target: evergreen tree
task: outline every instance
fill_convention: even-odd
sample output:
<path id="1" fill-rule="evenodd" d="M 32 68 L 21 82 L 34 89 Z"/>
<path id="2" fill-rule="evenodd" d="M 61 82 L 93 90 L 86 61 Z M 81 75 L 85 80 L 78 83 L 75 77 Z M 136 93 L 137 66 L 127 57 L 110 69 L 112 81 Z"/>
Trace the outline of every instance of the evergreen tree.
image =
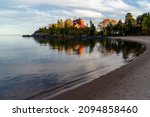
<path id="1" fill-rule="evenodd" d="M 146 33 L 144 34 L 149 35 L 150 33 L 150 15 L 146 17 L 145 17 L 142 22 L 142 30 Z"/>
<path id="2" fill-rule="evenodd" d="M 96 29 L 93 23 L 92 24 L 92 20 L 90 20 L 90 36 L 94 36 L 95 35 L 95 31 Z"/>
<path id="3" fill-rule="evenodd" d="M 133 29 L 136 24 L 136 21 L 133 17 L 131 13 L 127 13 L 127 15 L 125 17 L 125 34 L 128 35 L 132 35 L 133 33 Z"/>

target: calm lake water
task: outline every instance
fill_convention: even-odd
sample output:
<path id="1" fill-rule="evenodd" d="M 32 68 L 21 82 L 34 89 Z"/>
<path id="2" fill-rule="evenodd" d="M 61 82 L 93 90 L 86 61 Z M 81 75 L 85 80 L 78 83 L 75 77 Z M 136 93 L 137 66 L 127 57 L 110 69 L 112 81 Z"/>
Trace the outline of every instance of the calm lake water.
<path id="1" fill-rule="evenodd" d="M 82 83 L 88 82 L 110 72 L 111 71 L 117 69 L 133 60 L 137 56 L 145 50 L 145 46 L 137 43 L 129 42 L 118 40 L 114 40 L 106 39 L 94 41 L 93 40 L 89 41 L 55 41 L 43 39 L 23 38 L 20 36 L 0 36 L 0 99 L 43 99 L 48 96 L 55 94 L 60 91 L 65 90 L 72 87 Z"/>

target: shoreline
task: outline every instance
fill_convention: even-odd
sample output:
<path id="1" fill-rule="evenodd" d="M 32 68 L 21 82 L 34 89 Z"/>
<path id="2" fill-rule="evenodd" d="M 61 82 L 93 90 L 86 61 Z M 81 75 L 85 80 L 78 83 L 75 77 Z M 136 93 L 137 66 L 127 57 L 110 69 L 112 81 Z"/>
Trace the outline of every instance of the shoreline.
<path id="1" fill-rule="evenodd" d="M 150 52 L 150 36 L 129 36 L 125 37 L 112 37 L 112 38 L 125 40 L 138 42 L 146 45 L 146 51 L 130 63 L 126 65 L 99 78 L 75 88 L 68 91 L 62 93 L 51 98 L 49 99 L 54 100 L 141 100 L 150 99 L 150 90 L 149 92 L 150 86 L 150 77 L 149 79 L 150 73 L 150 56 L 149 58 Z"/>
<path id="2" fill-rule="evenodd" d="M 67 40 L 65 39 L 70 40 L 81 40 L 79 39 L 84 40 L 99 39 L 106 38 L 99 35 L 92 36 L 86 35 L 77 35 L 73 36 L 69 35 L 59 35 L 53 34 L 55 35 L 40 33 L 34 33 L 36 34 L 26 35 L 22 35 L 23 38 L 28 38 L 32 37 L 36 39 L 45 39 L 58 40 L 62 39 Z"/>

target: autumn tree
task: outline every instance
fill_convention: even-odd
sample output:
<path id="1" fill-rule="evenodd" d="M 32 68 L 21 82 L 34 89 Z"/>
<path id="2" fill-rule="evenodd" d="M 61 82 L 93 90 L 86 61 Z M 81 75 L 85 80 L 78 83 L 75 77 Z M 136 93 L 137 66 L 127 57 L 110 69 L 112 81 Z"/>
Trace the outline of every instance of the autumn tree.
<path id="1" fill-rule="evenodd" d="M 91 19 L 90 21 L 90 26 L 91 28 L 93 23 Z"/>
<path id="2" fill-rule="evenodd" d="M 63 28 L 64 26 L 63 20 L 61 19 L 57 20 L 58 29 L 59 28 Z"/>
<path id="3" fill-rule="evenodd" d="M 66 19 L 64 23 L 65 24 L 65 28 L 69 28 L 73 27 L 73 21 L 69 18 L 70 19 Z"/>

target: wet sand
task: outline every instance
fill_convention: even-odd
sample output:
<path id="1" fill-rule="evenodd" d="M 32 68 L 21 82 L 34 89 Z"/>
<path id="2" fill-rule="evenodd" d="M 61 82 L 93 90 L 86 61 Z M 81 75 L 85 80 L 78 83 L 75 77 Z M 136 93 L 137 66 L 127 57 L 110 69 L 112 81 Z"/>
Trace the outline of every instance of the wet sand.
<path id="1" fill-rule="evenodd" d="M 114 71 L 110 72 L 110 73 L 92 81 L 86 84 L 80 86 L 76 88 L 60 94 L 50 99 L 61 100 L 149 100 L 150 98 L 150 37 L 144 36 L 137 37 L 133 36 L 135 37 L 117 37 L 117 38 L 125 40 L 140 42 L 145 44 L 146 46 L 146 50 L 145 52 L 130 63 Z"/>

